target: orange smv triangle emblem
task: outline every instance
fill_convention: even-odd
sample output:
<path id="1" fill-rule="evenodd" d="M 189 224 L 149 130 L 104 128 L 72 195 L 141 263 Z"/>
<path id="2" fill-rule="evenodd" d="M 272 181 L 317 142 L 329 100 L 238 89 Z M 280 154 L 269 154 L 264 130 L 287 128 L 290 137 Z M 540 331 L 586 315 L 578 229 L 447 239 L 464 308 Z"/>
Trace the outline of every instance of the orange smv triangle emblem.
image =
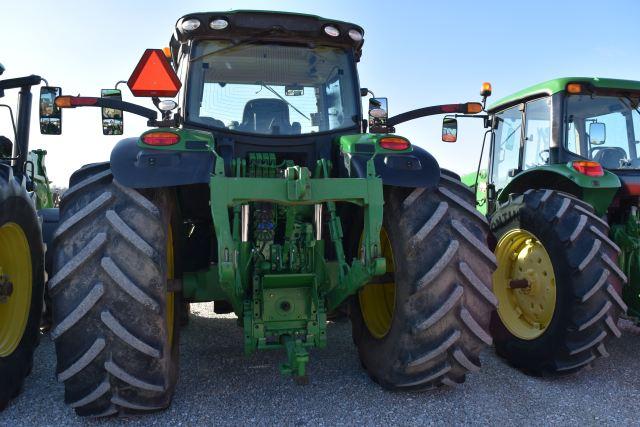
<path id="1" fill-rule="evenodd" d="M 163 51 L 159 49 L 147 49 L 138 63 L 127 83 L 133 95 L 137 97 L 175 97 L 181 87 L 181 82 L 165 56 Z"/>

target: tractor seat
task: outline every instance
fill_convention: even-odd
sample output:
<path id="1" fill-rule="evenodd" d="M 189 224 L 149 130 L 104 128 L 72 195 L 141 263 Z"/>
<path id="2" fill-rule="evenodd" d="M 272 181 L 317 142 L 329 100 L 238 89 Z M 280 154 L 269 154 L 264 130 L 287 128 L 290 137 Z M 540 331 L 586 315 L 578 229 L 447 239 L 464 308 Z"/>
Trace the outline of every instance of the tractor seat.
<path id="1" fill-rule="evenodd" d="M 593 160 L 599 163 L 606 169 L 619 169 L 621 166 L 620 161 L 627 158 L 627 154 L 625 150 L 619 147 L 606 147 L 598 150 L 594 155 Z"/>
<path id="2" fill-rule="evenodd" d="M 273 134 L 293 134 L 294 130 L 289 120 L 289 110 L 288 105 L 284 101 L 277 99 L 255 99 L 247 102 L 244 109 L 242 123 L 238 126 L 238 130 L 247 131 L 254 133 Z"/>
<path id="3" fill-rule="evenodd" d="M 205 116 L 200 116 L 199 118 L 201 122 L 208 126 L 216 128 L 225 128 L 224 122 L 220 120 L 211 117 Z"/>

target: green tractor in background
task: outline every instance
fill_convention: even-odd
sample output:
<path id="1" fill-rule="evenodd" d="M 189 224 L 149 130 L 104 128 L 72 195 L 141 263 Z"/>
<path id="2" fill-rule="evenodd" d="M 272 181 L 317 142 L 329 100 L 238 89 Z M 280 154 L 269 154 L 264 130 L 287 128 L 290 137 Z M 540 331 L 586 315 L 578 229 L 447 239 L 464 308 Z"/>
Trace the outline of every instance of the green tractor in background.
<path id="1" fill-rule="evenodd" d="M 4 97 L 7 90 L 19 89 L 17 120 L 11 107 L 6 104 L 0 104 L 8 112 L 3 120 L 3 126 L 13 131 L 14 141 L 5 136 L 0 136 L 0 410 L 4 409 L 10 400 L 20 392 L 24 379 L 31 371 L 34 351 L 39 341 L 40 325 L 46 276 L 45 269 L 45 258 L 46 244 L 51 236 L 57 220 L 57 210 L 54 206 L 44 163 L 45 150 L 29 150 L 29 138 L 32 98 L 31 89 L 43 80 L 40 76 L 32 76 L 0 80 L 0 98 Z M 44 92 L 55 88 L 41 87 Z M 0 74 L 4 73 L 4 67 L 0 64 Z"/>
<path id="2" fill-rule="evenodd" d="M 371 92 L 359 86 L 356 65 L 362 53 L 363 29 L 356 25 L 308 15 L 271 12 L 241 11 L 190 14 L 179 19 L 168 50 L 147 50 L 127 84 L 135 96 L 150 96 L 161 113 L 120 100 L 116 90 L 107 90 L 102 97 L 57 97 L 56 105 L 66 108 L 86 106 L 101 107 L 105 134 L 122 133 L 122 111 L 145 116 L 153 129 L 115 145 L 109 162 L 88 165 L 75 172 L 61 202 L 60 223 L 54 235 L 54 275 L 49 282 L 54 322 L 51 334 L 57 348 L 58 379 L 65 383 L 65 400 L 82 416 L 101 416 L 152 411 L 169 406 L 178 374 L 179 316 L 186 303 L 214 301 L 216 313 L 236 313 L 247 355 L 259 350 L 283 349 L 288 356 L 280 371 L 305 383 L 310 349 L 328 345 L 327 317 L 339 310 L 349 312 L 361 363 L 374 380 L 387 389 L 420 390 L 463 382 L 467 372 L 480 369 L 479 352 L 491 343 L 489 321 L 496 302 L 489 283 L 497 263 L 487 244 L 489 229 L 485 218 L 475 210 L 473 194 L 456 175 L 440 167 L 432 155 L 392 132 L 398 123 L 434 114 L 480 112 L 480 103 L 454 104 L 423 108 L 388 118 L 385 98 L 370 98 L 369 121 L 363 119 L 361 98 Z M 174 97 L 179 91 L 178 102 L 157 97 Z"/>
<path id="3" fill-rule="evenodd" d="M 621 336 L 616 320 L 628 310 L 628 315 L 637 320 L 640 316 L 640 219 L 638 213 L 640 198 L 640 160 L 638 150 L 640 139 L 640 82 L 597 78 L 559 78 L 526 89 L 492 104 L 485 119 L 491 138 L 488 168 L 464 177 L 463 181 L 476 188 L 479 209 L 489 217 L 491 229 L 495 236 L 495 252 L 499 265 L 493 279 L 494 291 L 500 303 L 492 322 L 492 332 L 497 352 L 515 366 L 534 375 L 571 373 L 587 367 L 596 359 L 607 354 L 605 344 L 608 338 Z"/>

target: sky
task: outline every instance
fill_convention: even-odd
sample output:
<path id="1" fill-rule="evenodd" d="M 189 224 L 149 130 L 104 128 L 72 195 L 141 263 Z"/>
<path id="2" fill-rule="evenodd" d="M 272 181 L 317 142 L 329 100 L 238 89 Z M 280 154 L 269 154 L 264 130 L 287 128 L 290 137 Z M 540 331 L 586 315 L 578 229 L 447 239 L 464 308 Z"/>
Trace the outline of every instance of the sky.
<path id="1" fill-rule="evenodd" d="M 3 1 L 0 10 L 0 61 L 7 70 L 0 79 L 38 73 L 52 85 L 61 86 L 64 94 L 98 96 L 101 88 L 111 88 L 120 80 L 127 80 L 145 49 L 166 47 L 176 22 L 185 13 L 239 9 L 267 9 L 317 14 L 327 18 L 353 22 L 365 28 L 365 41 L 362 60 L 358 65 L 361 85 L 388 99 L 390 116 L 433 104 L 478 101 L 481 83 L 488 80 L 493 86 L 491 102 L 532 84 L 562 76 L 587 76 L 640 79 L 640 57 L 637 43 L 640 0 L 580 1 L 565 0 L 423 1 L 396 0 L 390 1 L 359 0 L 283 1 L 108 0 Z M 43 148 L 48 151 L 47 170 L 54 185 L 66 187 L 70 174 L 84 164 L 108 160 L 111 149 L 121 137 L 102 135 L 99 109 L 87 108 L 64 111 L 62 136 L 40 136 L 37 121 L 37 102 L 33 102 L 31 148 Z M 441 143 L 440 133 L 442 117 L 429 117 L 398 125 L 397 132 L 433 154 L 441 166 L 462 173 L 472 172 L 477 166 L 483 131 L 479 120 L 460 120 L 457 144 Z M 146 129 L 145 119 L 125 113 L 125 137 L 138 135 Z M 8 114 L 3 108 L 0 112 L 0 134 L 11 137 Z M 149 99 L 133 97 L 124 87 L 123 99 L 153 108 Z M 15 96 L 8 93 L 1 103 L 15 104 Z"/>

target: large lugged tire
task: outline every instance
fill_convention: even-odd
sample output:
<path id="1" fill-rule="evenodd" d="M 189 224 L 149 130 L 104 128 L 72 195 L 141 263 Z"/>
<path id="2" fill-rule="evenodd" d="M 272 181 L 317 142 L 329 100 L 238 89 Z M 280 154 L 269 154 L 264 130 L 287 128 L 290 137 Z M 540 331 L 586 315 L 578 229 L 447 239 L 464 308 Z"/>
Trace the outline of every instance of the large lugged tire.
<path id="1" fill-rule="evenodd" d="M 12 169 L 6 165 L 0 165 L 0 274 L 6 276 L 0 280 L 11 282 L 13 289 L 10 295 L 0 303 L 0 411 L 21 390 L 24 380 L 31 370 L 33 362 L 33 354 L 39 339 L 39 326 L 42 307 L 44 284 L 44 253 L 40 227 L 34 205 L 27 192 L 25 186 L 17 182 L 13 175 Z"/>
<path id="2" fill-rule="evenodd" d="M 608 224 L 596 215 L 590 205 L 567 194 L 551 190 L 530 190 L 522 195 L 514 195 L 496 211 L 489 222 L 497 240 L 496 253 L 499 265 L 494 277 L 494 290 L 499 300 L 499 306 L 492 319 L 492 331 L 497 353 L 514 366 L 535 376 L 573 373 L 588 366 L 597 358 L 606 355 L 605 343 L 610 336 L 621 336 L 616 324 L 618 317 L 627 309 L 619 294 L 626 279 L 617 265 L 618 248 L 608 237 Z"/>
<path id="3" fill-rule="evenodd" d="M 495 309 L 496 299 L 491 290 L 491 276 L 496 266 L 494 255 L 487 246 L 488 225 L 484 217 L 475 210 L 473 192 L 457 179 L 443 175 L 439 187 L 433 190 L 386 187 L 383 226 L 381 241 L 389 272 L 375 283 L 365 286 L 353 300 L 351 311 L 354 339 L 362 364 L 374 381 L 388 389 L 425 390 L 445 384 L 450 385 L 463 382 L 467 372 L 479 370 L 480 365 L 479 352 L 493 342 L 488 331 L 491 312 Z"/>
<path id="4" fill-rule="evenodd" d="M 108 164 L 94 164 L 83 168 L 72 176 L 69 189 L 61 199 L 60 224 L 54 235 L 54 274 L 48 284 L 53 310 L 53 325 L 51 336 L 55 343 L 58 364 L 57 377 L 65 386 L 65 400 L 82 416 L 104 416 L 152 411 L 165 408 L 170 404 L 177 377 L 179 329 L 177 324 L 179 305 L 166 286 L 173 269 L 173 247 L 171 235 L 172 200 L 167 191 L 149 191 L 144 193 L 124 187 L 114 180 Z"/>

